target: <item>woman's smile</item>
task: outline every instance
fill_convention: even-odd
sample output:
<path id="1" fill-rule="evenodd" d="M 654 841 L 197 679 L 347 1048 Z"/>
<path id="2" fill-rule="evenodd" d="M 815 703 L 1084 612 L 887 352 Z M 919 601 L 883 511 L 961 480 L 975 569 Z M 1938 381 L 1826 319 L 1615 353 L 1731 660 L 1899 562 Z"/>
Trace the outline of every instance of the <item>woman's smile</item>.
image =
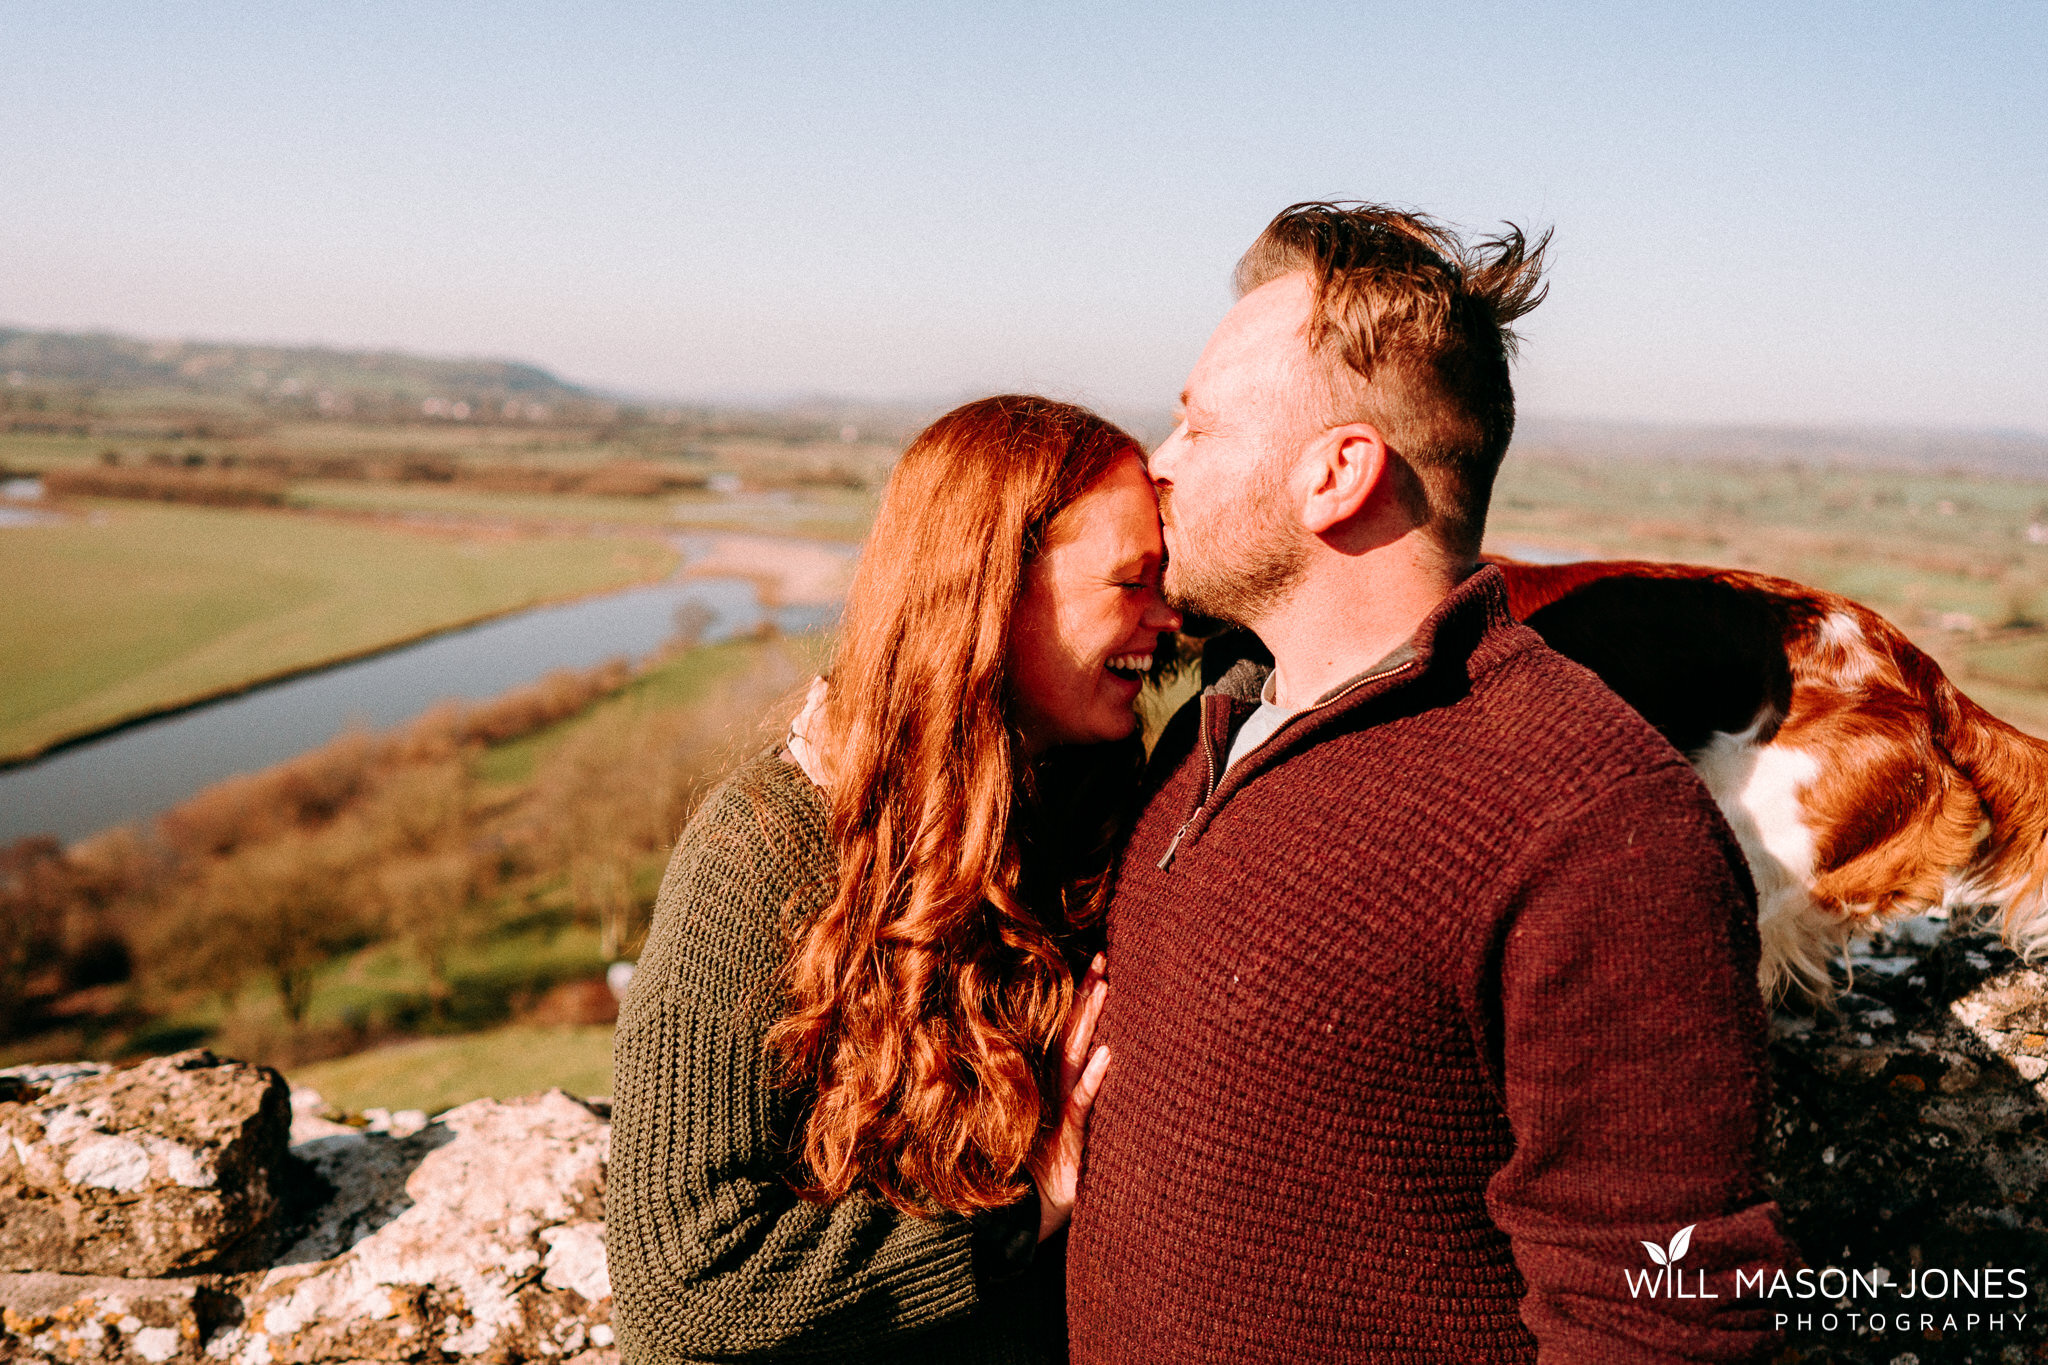
<path id="1" fill-rule="evenodd" d="M 1056 745 L 1110 741 L 1125 738 L 1137 725 L 1133 704 L 1154 661 L 1161 633 L 1179 628 L 1180 618 L 1161 597 L 1160 577 L 1163 554 L 1155 495 L 1141 459 L 1134 453 L 1122 459 L 1053 521 L 1045 545 L 1029 564 L 1013 621 L 1008 660 L 1017 727 L 1028 753 L 1037 753 Z"/>

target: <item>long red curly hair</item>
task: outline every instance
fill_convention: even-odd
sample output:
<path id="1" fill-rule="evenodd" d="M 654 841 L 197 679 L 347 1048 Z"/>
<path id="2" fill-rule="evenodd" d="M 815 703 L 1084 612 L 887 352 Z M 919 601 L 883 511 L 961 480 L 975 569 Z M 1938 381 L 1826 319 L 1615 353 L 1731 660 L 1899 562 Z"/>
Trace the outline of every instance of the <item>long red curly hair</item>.
<path id="1" fill-rule="evenodd" d="M 1138 445 L 1127 433 L 1082 408 L 1037 397 L 1006 395 L 971 402 L 939 418 L 910 444 L 893 472 L 847 599 L 820 728 L 830 778 L 831 829 L 839 854 L 837 895 L 797 931 L 782 978 L 783 1011 L 768 1035 L 791 1083 L 813 1093 L 801 1135 L 805 1197 L 826 1202 L 860 1188 L 912 1213 L 969 1212 L 1010 1204 L 1024 1193 L 1026 1160 L 1054 1118 L 1048 1059 L 1069 1008 L 1114 817 L 1113 798 L 1135 785 L 1136 741 L 1029 765 L 1011 718 L 1006 672 L 1012 617 L 1028 566 L 1057 516 Z"/>

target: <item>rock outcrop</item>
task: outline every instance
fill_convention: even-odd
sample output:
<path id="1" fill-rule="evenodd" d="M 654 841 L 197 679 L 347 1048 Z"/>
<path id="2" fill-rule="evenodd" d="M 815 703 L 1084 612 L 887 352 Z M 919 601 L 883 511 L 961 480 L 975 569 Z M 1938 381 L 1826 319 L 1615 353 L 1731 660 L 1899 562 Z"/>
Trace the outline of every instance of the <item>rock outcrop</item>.
<path id="1" fill-rule="evenodd" d="M 508 1104 L 483 1099 L 460 1107 L 406 1136 L 373 1133 L 317 1138 L 296 1149 L 336 1191 L 274 1268 L 242 1290 L 243 1320 L 208 1344 L 210 1355 L 248 1365 L 479 1356 L 574 1356 L 608 1334 L 609 1283 L 604 1255 L 602 1193 L 610 1127 L 597 1111 L 559 1091 Z"/>
<path id="2" fill-rule="evenodd" d="M 70 1272 L 144 1277 L 250 1269 L 266 1263 L 284 1197 L 285 1147 L 290 1118 L 287 1087 L 277 1072 L 194 1052 L 159 1058 L 119 1073 L 103 1067 L 33 1068 L 15 1072 L 0 1096 L 0 1270 Z"/>
<path id="3" fill-rule="evenodd" d="M 1847 988 L 1831 1009 L 1809 1016 L 1781 1012 L 1773 1021 L 1772 1055 L 1775 1095 L 1766 1153 L 1772 1188 L 1811 1266 L 1885 1272 L 1885 1286 L 1868 1294 L 1852 1279 L 1840 1297 L 1784 1298 L 1790 1346 L 1783 1360 L 1868 1365 L 2033 1361 L 2048 1354 L 2048 1056 L 2048 972 L 2022 963 L 1990 933 L 1947 933 L 1941 920 L 1921 920 L 1855 951 Z"/>
<path id="4" fill-rule="evenodd" d="M 198 1191 L 271 1189 L 267 1230 L 182 1253 L 193 1272 L 164 1276 L 161 1257 L 118 1267 L 122 1274 L 51 1272 L 89 1259 L 44 1237 L 33 1273 L 0 1274 L 0 1359 L 177 1365 L 339 1365 L 343 1362 L 560 1361 L 567 1365 L 617 1365 L 602 1231 L 608 1107 L 555 1092 L 508 1102 L 478 1101 L 438 1115 L 374 1112 L 367 1128 L 334 1121 L 308 1091 L 288 1096 L 272 1074 L 187 1053 L 114 1074 L 93 1065 L 0 1072 L 0 1122 L 38 1155 L 33 1193 L 20 1156 L 0 1156 L 0 1224 L 47 1194 L 54 1169 L 80 1206 L 103 1211 L 88 1228 L 163 1226 L 152 1206 L 188 1207 Z M 1940 1302 L 1897 1296 L 1788 1299 L 1786 1362 L 1892 1365 L 2048 1359 L 2048 1327 L 2033 1315 L 2048 1268 L 2048 972 L 2023 965 L 1984 934 L 1945 935 L 1925 921 L 1858 954 L 1851 986 L 1831 1012 L 1777 1015 L 1772 1046 L 1777 1085 L 1768 1142 L 1773 1189 L 1813 1267 L 1885 1268 L 1891 1283 L 1954 1268 L 1974 1272 L 1975 1299 L 1945 1281 Z M 198 1168 L 216 1172 L 214 1187 L 179 1183 L 170 1154 L 156 1143 L 181 1145 Z M 1984 1297 L 1984 1266 L 2021 1268 L 2026 1293 Z M 261 1268 L 233 1271 L 231 1247 L 266 1245 Z M 197 1114 L 247 1113 L 239 1140 Z M 90 1144 L 89 1135 L 124 1140 L 149 1159 Z M 116 1171 L 127 1189 L 86 1182 Z M 142 1095 L 170 1096 L 148 1113 Z M 285 1169 L 283 1186 L 256 1175 Z"/>
<path id="5" fill-rule="evenodd" d="M 280 1226 L 289 1234 L 260 1271 L 160 1279 L 41 1273 L 0 1275 L 0 1359 L 136 1361 L 154 1365 L 314 1365 L 319 1362 L 561 1359 L 579 1365 L 613 1365 L 610 1292 L 603 1240 L 603 1173 L 610 1139 L 606 1107 L 553 1092 L 507 1103 L 479 1100 L 433 1118 L 398 1114 L 367 1130 L 300 1113 L 291 1159 L 323 1195 L 306 1214 Z M 285 1156 L 280 1128 L 274 1155 Z"/>
<path id="6" fill-rule="evenodd" d="M 0 1359 L 63 1361 L 140 1361 L 150 1365 L 199 1358 L 203 1344 L 234 1307 L 232 1299 L 219 1293 L 206 1278 L 160 1279 L 32 1273 L 0 1275 Z"/>
<path id="7" fill-rule="evenodd" d="M 1985 1260 L 2048 1268 L 2048 972 L 2021 964 L 1987 934 L 1940 940 L 1924 953 L 1896 943 L 1857 955 L 1852 984 L 1832 1012 L 1809 1018 L 1778 1015 L 1772 1050 L 1777 1100 L 1769 1163 L 1777 1195 L 1811 1260 L 1861 1264 L 1884 1259 L 1950 1263 Z"/>

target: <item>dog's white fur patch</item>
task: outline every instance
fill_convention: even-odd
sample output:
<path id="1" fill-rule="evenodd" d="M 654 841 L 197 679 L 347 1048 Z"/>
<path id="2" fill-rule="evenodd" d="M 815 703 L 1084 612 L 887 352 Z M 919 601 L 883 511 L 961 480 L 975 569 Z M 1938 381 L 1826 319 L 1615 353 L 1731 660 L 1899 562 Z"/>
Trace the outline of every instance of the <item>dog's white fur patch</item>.
<path id="1" fill-rule="evenodd" d="M 1992 880 L 1988 863 L 1993 825 L 1988 817 L 1981 820 L 1975 832 L 1977 851 L 1969 865 L 1949 871 L 1944 880 L 1941 908 L 1958 921 L 1988 921 L 1994 912 L 2002 912 L 2003 937 L 2014 950 L 2029 959 L 2048 955 L 2048 883 L 2036 888 L 2031 895 L 2027 894 L 2029 877 L 2023 874 L 2000 883 Z"/>
<path id="2" fill-rule="evenodd" d="M 1859 622 L 1851 614 L 1840 611 L 1835 611 L 1826 616 L 1819 625 L 1819 638 L 1824 643 L 1841 649 L 1863 645 L 1863 633 Z"/>
<path id="3" fill-rule="evenodd" d="M 1846 923 L 1817 906 L 1809 893 L 1815 870 L 1816 840 L 1801 803 L 1801 795 L 1820 773 L 1818 757 L 1788 746 L 1757 744 L 1757 736 L 1774 714 L 1766 711 L 1741 733 L 1717 732 L 1690 758 L 1741 845 L 1757 887 L 1762 957 L 1758 975 L 1768 995 L 1795 981 L 1824 992 L 1828 982 L 1828 966 L 1839 953 L 1846 936 Z"/>
<path id="4" fill-rule="evenodd" d="M 1854 688 L 1866 681 L 1878 671 L 1878 660 L 1866 641 L 1860 624 L 1851 614 L 1835 610 L 1821 621 L 1818 631 L 1818 642 L 1839 652 L 1841 657 L 1831 681 L 1843 689 Z"/>
<path id="5" fill-rule="evenodd" d="M 1958 921 L 1987 922 L 1995 912 L 2002 912 L 2003 934 L 2009 946 L 2026 958 L 2048 955 L 2048 887 L 2041 888 L 2031 897 L 2024 896 L 2027 878 L 2020 877 L 2003 884 L 1992 883 L 1975 867 L 1950 872 L 1944 882 L 1942 908 Z"/>

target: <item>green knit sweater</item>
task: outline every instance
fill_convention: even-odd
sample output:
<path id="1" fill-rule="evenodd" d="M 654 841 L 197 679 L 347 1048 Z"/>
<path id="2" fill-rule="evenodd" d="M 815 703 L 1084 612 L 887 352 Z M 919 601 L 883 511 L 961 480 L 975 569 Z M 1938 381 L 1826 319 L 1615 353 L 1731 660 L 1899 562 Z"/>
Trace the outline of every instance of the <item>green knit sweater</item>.
<path id="1" fill-rule="evenodd" d="M 823 1207 L 799 1200 L 790 1184 L 804 1097 L 779 1084 L 764 1041 L 791 926 L 829 900 L 836 871 L 824 800 L 797 767 L 774 751 L 749 761 L 707 798 L 673 853 L 614 1043 L 614 1121 L 607 1193 L 607 1242 L 624 1365 L 745 1360 L 1044 1362 L 1063 1355 L 1063 1309 L 1041 1284 L 1058 1267 L 1047 1257 L 1032 1274 L 1038 1212 L 1034 1200 L 982 1217 L 919 1219 L 857 1194 Z"/>

